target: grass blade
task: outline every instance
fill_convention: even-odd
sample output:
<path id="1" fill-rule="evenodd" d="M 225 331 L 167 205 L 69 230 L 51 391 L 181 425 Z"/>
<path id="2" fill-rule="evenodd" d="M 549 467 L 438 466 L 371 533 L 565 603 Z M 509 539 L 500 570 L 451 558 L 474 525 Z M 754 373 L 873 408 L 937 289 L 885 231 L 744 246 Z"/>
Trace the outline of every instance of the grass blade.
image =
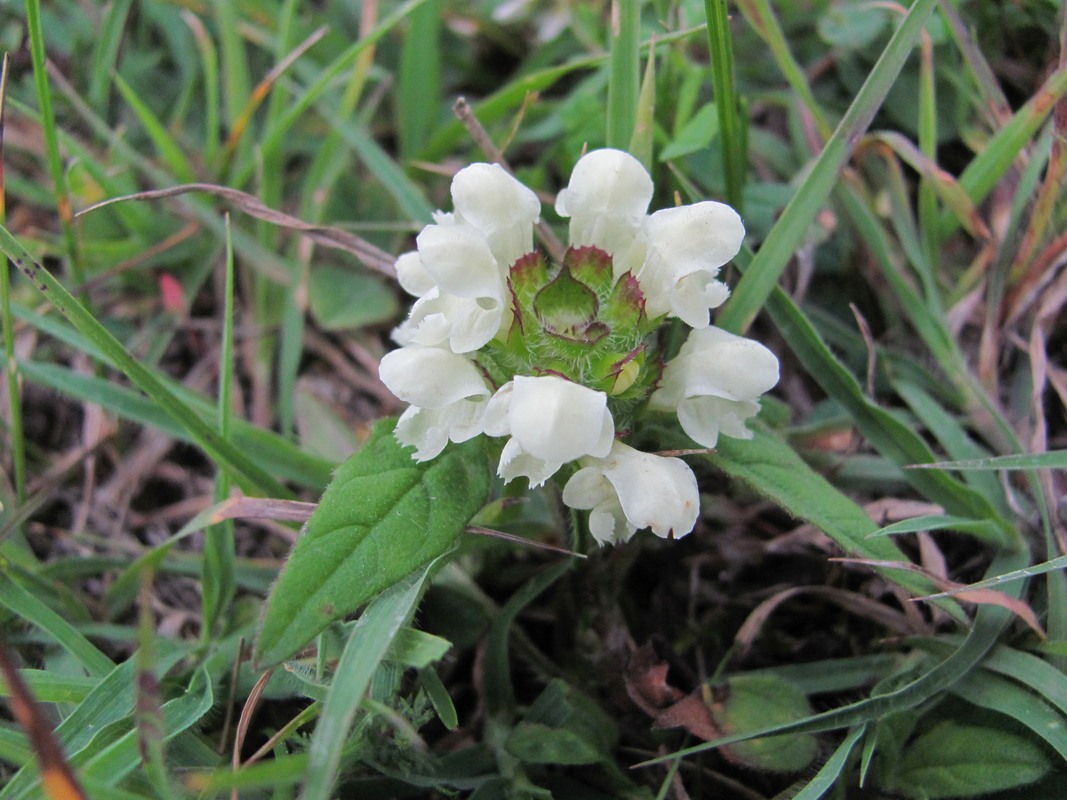
<path id="1" fill-rule="evenodd" d="M 235 594 L 234 566 L 235 558 L 234 524 L 232 520 L 225 520 L 219 524 L 210 526 L 205 531 L 203 548 L 202 597 L 202 634 L 206 646 L 212 639 L 216 626 Z M 219 388 L 217 408 L 218 427 L 222 440 L 232 444 L 232 414 L 234 367 L 233 329 L 234 325 L 234 265 L 232 241 L 227 235 L 224 292 L 222 314 L 222 337 L 219 367 Z M 232 482 L 225 470 L 216 474 L 215 500 L 219 502 L 229 497 Z M 225 222 L 229 233 L 229 215 Z"/>
<path id="2" fill-rule="evenodd" d="M 442 65 L 441 50 L 442 0 L 430 0 L 411 13 L 408 30 L 403 42 L 398 78 L 397 107 L 397 128 L 401 160 L 412 159 L 426 145 L 433 131 L 439 124 L 439 112 L 441 96 L 441 75 Z"/>
<path id="3" fill-rule="evenodd" d="M 190 435 L 218 464 L 232 473 L 237 483 L 249 493 L 264 492 L 277 497 L 291 498 L 291 492 L 243 453 L 222 438 L 217 431 L 207 424 L 186 404 L 173 394 L 155 374 L 137 361 L 110 332 L 93 317 L 44 266 L 34 260 L 18 241 L 5 227 L 0 226 L 0 249 L 79 331 L 97 346 L 114 366 L 122 371 L 164 411 L 187 430 Z"/>
<path id="4" fill-rule="evenodd" d="M 114 0 L 107 9 L 102 31 L 93 53 L 88 94 L 88 100 L 94 107 L 102 107 L 106 105 L 110 83 L 116 68 L 116 64 L 124 30 L 131 5 L 133 0 Z"/>
<path id="5" fill-rule="evenodd" d="M 639 60 L 640 4 L 638 0 L 613 0 L 611 7 L 611 48 L 609 68 L 608 102 L 605 139 L 607 146 L 619 149 L 626 149 L 631 142 L 637 115 L 640 68 Z"/>
<path id="6" fill-rule="evenodd" d="M 8 411 L 10 423 L 8 431 L 12 474 L 14 478 L 15 503 L 20 506 L 26 501 L 26 470 L 25 445 L 20 387 L 16 360 L 12 309 L 9 259 L 5 258 L 0 259 L 0 334 L 3 338 L 4 348 L 4 373 L 6 380 Z M 0 71 L 0 224 L 6 224 L 6 193 L 3 168 L 4 160 L 3 148 L 9 64 L 8 55 L 4 54 Z"/>
<path id="7" fill-rule="evenodd" d="M 977 613 L 974 626 L 962 645 L 943 661 L 925 674 L 897 689 L 784 725 L 764 728 L 707 742 L 641 763 L 634 766 L 647 766 L 694 754 L 739 741 L 792 732 L 818 732 L 863 724 L 899 711 L 915 707 L 952 686 L 977 667 L 986 654 L 994 645 L 1012 619 L 1011 612 L 997 606 L 985 605 Z M 1013 568 L 1024 558 L 1018 553 L 998 556 L 989 571 Z"/>
<path id="8" fill-rule="evenodd" d="M 302 800 L 328 800 L 336 778 L 342 751 L 345 745 L 350 727 L 372 678 L 398 632 L 408 623 L 415 610 L 428 576 L 440 559 L 436 559 L 376 597 L 363 613 L 349 638 L 336 669 L 311 743 L 305 785 L 301 796 Z"/>
<path id="9" fill-rule="evenodd" d="M 127 420 L 156 428 L 182 441 L 195 442 L 195 438 L 181 425 L 149 399 L 134 390 L 111 383 L 103 379 L 82 375 L 61 366 L 20 361 L 20 369 L 27 379 L 76 399 L 95 403 Z M 233 445 L 259 462 L 270 466 L 280 478 L 319 492 L 328 483 L 334 464 L 300 450 L 292 443 L 272 431 L 261 429 L 242 419 L 234 419 Z M 213 410 L 209 401 L 178 385 L 166 385 L 203 420 L 211 419 Z"/>
<path id="10" fill-rule="evenodd" d="M 71 654 L 80 665 L 92 676 L 100 678 L 110 673 L 114 668 L 113 662 L 90 642 L 67 621 L 46 604 L 18 584 L 5 569 L 0 575 L 0 603 L 22 619 L 39 627 L 50 635 L 58 645 Z"/>
<path id="11" fill-rule="evenodd" d="M 704 0 L 705 12 L 712 69 L 712 85 L 719 123 L 723 175 L 725 180 L 727 202 L 743 215 L 742 196 L 747 174 L 746 122 L 740 111 L 740 101 L 735 89 L 733 47 L 726 0 Z"/>
<path id="12" fill-rule="evenodd" d="M 916 0 L 901 25 L 896 31 L 816 161 L 809 175 L 795 193 L 733 292 L 718 318 L 717 325 L 737 333 L 746 330 L 760 308 L 770 295 L 780 276 L 799 246 L 815 218 L 839 180 L 839 175 L 862 133 L 866 130 L 909 55 L 922 27 L 936 4 L 936 0 Z"/>
<path id="13" fill-rule="evenodd" d="M 72 277 L 79 285 L 83 279 L 79 249 L 74 231 L 70 194 L 59 148 L 58 136 L 49 86 L 41 18 L 40 0 L 26 0 L 26 22 L 32 58 L 34 79 L 41 117 L 42 130 L 49 169 L 52 178 L 54 198 L 63 233 L 63 239 Z"/>

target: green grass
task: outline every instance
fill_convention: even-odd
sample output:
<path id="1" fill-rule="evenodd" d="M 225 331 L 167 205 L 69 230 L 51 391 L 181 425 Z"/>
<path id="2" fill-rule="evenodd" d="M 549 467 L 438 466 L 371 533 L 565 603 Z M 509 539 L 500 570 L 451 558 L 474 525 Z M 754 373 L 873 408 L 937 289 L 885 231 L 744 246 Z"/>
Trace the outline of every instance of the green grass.
<path id="1" fill-rule="evenodd" d="M 0 288 L 5 381 L 0 406 L 0 630 L 52 738 L 0 720 L 0 800 L 49 796 L 40 778 L 58 752 L 90 798 L 491 798 L 855 797 L 1009 797 L 1056 798 L 1067 767 L 1067 553 L 1058 514 L 1067 441 L 1060 365 L 1067 138 L 1063 11 L 1047 0 L 1003 4 L 914 2 L 896 10 L 855 0 L 516 4 L 444 2 L 320 3 L 25 2 L 0 23 L 11 56 L 5 85 Z M 336 565 L 303 560 L 266 600 L 298 535 L 302 505 L 260 504 L 264 518 L 223 519 L 231 494 L 315 502 L 375 421 L 402 411 L 376 374 L 405 300 L 374 255 L 403 253 L 447 197 L 451 173 L 485 156 L 451 109 L 460 94 L 521 179 L 543 195 L 544 222 L 566 235 L 549 202 L 585 148 L 628 148 L 651 169 L 657 208 L 708 199 L 732 202 L 746 219 L 746 245 L 725 274 L 733 292 L 714 324 L 767 343 L 783 366 L 751 441 L 721 439 L 715 453 L 685 456 L 700 479 L 703 521 L 677 543 L 646 534 L 583 558 L 469 533 L 429 565 L 416 545 L 419 515 L 447 505 L 455 476 L 394 467 L 360 475 L 360 496 L 326 503 L 303 552 L 351 552 L 323 611 L 310 602 Z M 546 545 L 581 544 L 553 486 L 534 492 L 497 484 L 472 523 Z M 726 711 L 730 680 L 742 674 L 789 682 L 812 703 L 785 722 L 736 721 Z M 820 756 L 800 772 L 774 768 L 773 735 L 818 738 Z M 86 211 L 100 201 L 193 183 L 224 186 L 318 227 L 309 234 L 230 192 L 155 193 Z M 678 429 L 658 420 L 643 433 L 657 450 L 693 446 Z M 436 502 L 384 499 L 375 480 L 431 489 Z M 267 603 L 272 654 L 296 653 L 279 664 L 257 662 L 262 606 Z M 771 749 L 757 768 L 730 745 L 756 737 Z M 371 598 L 363 589 L 378 571 L 414 573 Z M 359 549 L 358 526 L 384 531 L 399 544 Z M 383 519 L 352 521 L 377 502 Z"/>

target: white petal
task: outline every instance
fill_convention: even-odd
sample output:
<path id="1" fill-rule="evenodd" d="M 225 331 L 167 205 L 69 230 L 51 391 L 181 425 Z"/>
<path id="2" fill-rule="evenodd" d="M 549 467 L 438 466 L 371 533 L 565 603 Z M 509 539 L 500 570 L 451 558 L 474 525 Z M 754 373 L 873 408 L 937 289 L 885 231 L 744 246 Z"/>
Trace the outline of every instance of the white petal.
<path id="1" fill-rule="evenodd" d="M 692 531 L 699 512 L 699 493 L 695 477 L 687 465 L 678 458 L 665 458 L 641 452 L 615 441 L 608 458 L 583 460 L 584 467 L 564 486 L 563 499 L 569 506 L 577 508 L 593 508 L 597 529 L 594 534 L 600 542 L 625 539 L 633 529 L 650 527 L 656 535 L 681 537 Z M 624 514 L 626 525 L 622 526 L 618 520 L 615 502 Z M 610 485 L 615 501 L 605 492 L 604 482 Z M 591 531 L 594 523 L 591 515 Z"/>
<path id="2" fill-rule="evenodd" d="M 602 456 L 610 450 L 614 429 L 605 394 L 554 376 L 516 376 L 509 414 L 511 433 L 528 453 L 550 462 L 564 463 L 586 455 Z"/>
<path id="3" fill-rule="evenodd" d="M 595 540 L 601 545 L 628 541 L 637 529 L 627 520 L 613 486 L 596 467 L 584 467 L 573 475 L 564 488 L 562 498 L 565 504 L 574 509 L 591 509 L 589 528 Z"/>
<path id="4" fill-rule="evenodd" d="M 465 225 L 427 225 L 417 237 L 418 250 L 423 266 L 443 293 L 469 298 L 490 297 L 502 300 L 504 287 L 504 271 L 495 259 L 485 238 L 475 229 Z"/>
<path id="5" fill-rule="evenodd" d="M 525 451 L 516 439 L 512 438 L 505 444 L 498 467 L 498 475 L 507 483 L 518 477 L 528 477 L 531 488 L 536 488 L 557 472 L 562 465 L 560 461 L 548 462 Z"/>
<path id="6" fill-rule="evenodd" d="M 655 456 L 650 457 L 659 461 L 655 464 L 647 463 L 639 470 L 620 472 L 615 483 L 626 519 L 637 528 L 649 527 L 656 536 L 680 538 L 693 531 L 699 512 L 699 494 L 695 477 L 691 469 L 679 459 L 665 459 Z"/>
<path id="7" fill-rule="evenodd" d="M 481 434 L 480 423 L 486 400 L 481 399 L 462 399 L 444 408 L 432 409 L 410 406 L 401 416 L 395 429 L 395 436 L 402 444 L 416 447 L 414 459 L 421 462 L 435 458 L 442 451 L 449 441 L 462 442 Z"/>
<path id="8" fill-rule="evenodd" d="M 745 426 L 745 421 L 759 413 L 759 404 L 753 400 L 730 400 L 719 397 L 701 396 L 683 400 L 679 405 L 677 411 L 679 421 L 686 434 L 696 442 L 705 447 L 714 448 L 720 434 L 743 439 L 750 439 L 754 434 Z"/>
<path id="9" fill-rule="evenodd" d="M 456 213 L 462 220 L 480 231 L 502 267 L 507 268 L 521 256 L 531 251 L 533 244 L 533 226 L 540 215 L 540 203 L 536 194 L 496 164 L 475 163 L 457 173 L 452 182 L 451 192 Z"/>
<path id="10" fill-rule="evenodd" d="M 454 353 L 468 353 L 479 349 L 493 338 L 507 322 L 506 309 L 502 302 L 491 298 L 467 298 L 443 294 L 436 287 L 414 303 L 407 319 L 393 334 L 393 338 L 401 345 L 417 344 L 427 346 L 447 345 Z"/>
<path id="11" fill-rule="evenodd" d="M 426 270 L 417 251 L 411 251 L 398 257 L 395 266 L 398 282 L 405 291 L 416 297 L 422 296 L 436 285 L 434 279 Z"/>
<path id="12" fill-rule="evenodd" d="M 705 327 L 708 323 L 707 309 L 715 307 L 725 300 L 724 287 L 714 281 L 720 267 L 736 255 L 744 238 L 744 226 L 736 211 L 724 204 L 707 201 L 701 203 L 657 211 L 648 218 L 636 240 L 644 245 L 643 263 L 636 273 L 646 297 L 646 309 L 651 317 L 670 311 L 695 327 Z"/>
<path id="13" fill-rule="evenodd" d="M 484 378 L 472 362 L 447 350 L 427 347 L 405 347 L 386 354 L 381 361 L 379 371 L 382 381 L 400 399 L 422 408 L 440 409 L 468 397 L 487 397 L 490 393 Z"/>
<path id="14" fill-rule="evenodd" d="M 678 282 L 670 295 L 671 313 L 691 327 L 700 329 L 708 327 L 710 320 L 709 310 L 723 304 L 729 295 L 729 288 L 722 282 L 714 279 L 709 272 L 701 270 L 684 277 Z"/>
<path id="15" fill-rule="evenodd" d="M 627 153 L 612 149 L 603 149 L 590 152 L 579 160 L 573 171 L 567 188 L 562 190 L 557 197 L 556 209 L 560 216 L 571 218 L 569 242 L 573 245 L 593 245 L 611 254 L 621 254 L 630 249 L 635 234 L 642 224 L 654 191 L 651 177 L 638 160 Z"/>
<path id="16" fill-rule="evenodd" d="M 733 208 L 725 204 L 712 201 L 705 201 L 694 204 L 660 210 L 648 217 L 647 226 L 650 247 L 672 262 L 693 265 L 691 269 L 674 268 L 675 272 L 687 274 L 698 269 L 717 269 L 734 257 L 740 249 L 745 231 L 741 218 Z"/>
<path id="17" fill-rule="evenodd" d="M 499 388 L 495 394 L 488 401 L 485 413 L 484 424 L 485 434 L 494 437 L 498 437 L 510 435 L 511 430 L 509 417 L 511 400 L 513 396 L 514 386 L 514 381 L 509 381 Z"/>
<path id="18" fill-rule="evenodd" d="M 678 368 L 680 380 L 685 384 L 685 396 L 710 395 L 732 400 L 752 400 L 777 385 L 779 377 L 779 361 L 768 348 L 756 341 L 735 335 L 716 327 L 691 332 L 690 337 L 680 350 Z M 667 369 L 673 371 L 669 363 Z"/>
<path id="19" fill-rule="evenodd" d="M 433 459 L 443 450 L 448 441 L 448 427 L 442 423 L 440 410 L 423 409 L 411 405 L 400 417 L 394 432 L 397 439 L 401 444 L 416 447 L 415 460 L 420 462 Z"/>

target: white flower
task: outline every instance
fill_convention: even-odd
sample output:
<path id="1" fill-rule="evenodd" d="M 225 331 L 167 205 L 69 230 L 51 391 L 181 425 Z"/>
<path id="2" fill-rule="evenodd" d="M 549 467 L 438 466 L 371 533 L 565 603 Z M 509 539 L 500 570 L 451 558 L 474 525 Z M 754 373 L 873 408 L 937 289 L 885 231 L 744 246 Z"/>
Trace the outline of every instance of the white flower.
<path id="1" fill-rule="evenodd" d="M 507 483 L 520 475 L 529 478 L 532 488 L 541 485 L 565 463 L 587 455 L 602 456 L 609 454 L 614 435 L 614 423 L 607 405 L 606 394 L 555 376 L 516 376 L 514 380 L 504 385 L 488 402 L 483 422 L 485 432 L 491 436 L 511 435 L 502 452 L 498 473 Z"/>
<path id="2" fill-rule="evenodd" d="M 612 149 L 602 149 L 590 152 L 581 158 L 574 167 L 568 186 L 557 194 L 556 211 L 561 216 L 570 218 L 569 239 L 571 246 L 594 246 L 612 255 L 624 253 L 629 249 L 638 230 L 646 219 L 646 212 L 654 192 L 653 183 L 648 173 L 637 159 L 625 152 Z"/>
<path id="3" fill-rule="evenodd" d="M 453 214 L 436 213 L 436 224 L 426 226 L 417 237 L 417 252 L 402 255 L 396 263 L 399 282 L 407 291 L 419 297 L 408 318 L 393 336 L 401 345 L 416 344 L 429 346 L 446 345 L 455 353 L 473 352 L 488 342 L 507 324 L 506 279 L 509 265 L 533 248 L 533 226 L 540 214 L 540 204 L 535 194 L 496 164 L 473 164 L 457 173 L 452 182 Z"/>
<path id="4" fill-rule="evenodd" d="M 652 319 L 666 313 L 679 318 L 695 329 L 709 325 L 709 310 L 722 304 L 729 294 L 725 285 L 716 279 L 719 269 L 739 251 L 744 235 L 744 225 L 735 211 L 727 205 L 709 201 L 645 214 L 654 191 L 651 178 L 637 159 L 622 151 L 606 149 L 591 152 L 577 162 L 568 186 L 558 194 L 556 209 L 561 216 L 570 218 L 570 243 L 575 246 L 592 245 L 612 255 L 615 278 L 629 271 L 635 276 L 645 296 L 645 311 Z"/>
<path id="5" fill-rule="evenodd" d="M 482 433 L 482 418 L 491 391 L 478 369 L 470 360 L 442 348 L 410 346 L 386 354 L 380 364 L 379 373 L 382 381 L 397 397 L 411 404 L 400 417 L 395 430 L 396 437 L 402 444 L 416 447 L 415 460 L 422 461 L 432 459 L 442 451 L 449 440 L 459 443 Z"/>
<path id="6" fill-rule="evenodd" d="M 738 438 L 752 438 L 752 433 L 745 426 L 745 421 L 759 412 L 758 397 L 776 384 L 779 376 L 778 362 L 774 354 L 761 344 L 714 327 L 692 331 L 676 357 L 666 364 L 660 388 L 650 397 L 650 408 L 658 410 L 676 410 L 682 428 L 693 440 L 706 447 L 714 447 L 720 434 Z"/>
<path id="7" fill-rule="evenodd" d="M 699 494 L 696 479 L 691 469 L 679 458 L 668 458 L 641 452 L 619 442 L 614 442 L 608 457 L 581 459 L 582 468 L 574 474 L 564 487 L 562 499 L 570 507 L 581 510 L 590 509 L 590 531 L 600 544 L 626 542 L 637 529 L 649 527 L 657 536 L 681 538 L 691 532 L 696 522 L 699 509 Z"/>
<path id="8" fill-rule="evenodd" d="M 636 277 L 645 295 L 647 314 L 653 318 L 667 312 L 694 328 L 706 328 L 709 323 L 709 309 L 718 307 L 728 298 L 729 291 L 725 284 L 715 279 L 720 268 L 738 253 L 744 236 L 744 227 L 738 214 L 728 205 L 711 201 L 705 201 L 696 204 L 657 211 L 648 218 L 626 258 L 631 263 L 641 262 Z"/>

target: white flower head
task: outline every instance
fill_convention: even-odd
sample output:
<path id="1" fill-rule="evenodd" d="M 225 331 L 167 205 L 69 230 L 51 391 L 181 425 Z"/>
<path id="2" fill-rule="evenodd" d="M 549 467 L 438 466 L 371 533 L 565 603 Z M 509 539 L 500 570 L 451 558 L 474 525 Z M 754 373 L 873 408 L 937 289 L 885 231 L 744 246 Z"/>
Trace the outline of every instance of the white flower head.
<path id="1" fill-rule="evenodd" d="M 691 469 L 679 458 L 668 458 L 641 452 L 619 442 L 614 442 L 608 457 L 581 459 L 582 466 L 565 485 L 561 499 L 569 506 L 581 510 L 590 509 L 590 531 L 600 544 L 625 542 L 639 529 L 649 527 L 657 536 L 681 538 L 691 532 L 697 520 L 699 509 L 699 494 L 696 479 Z"/>
<path id="2" fill-rule="evenodd" d="M 451 190 L 455 212 L 435 214 L 435 224 L 426 226 L 417 237 L 417 252 L 403 254 L 396 262 L 397 277 L 405 290 L 419 297 L 408 318 L 393 336 L 400 344 L 443 345 L 458 353 L 472 352 L 482 347 L 509 323 L 506 289 L 507 271 L 511 264 L 533 248 L 533 226 L 540 214 L 540 204 L 535 194 L 497 165 L 475 163 L 455 174 Z"/>
<path id="3" fill-rule="evenodd" d="M 496 472 L 506 483 L 523 476 L 536 488 L 573 461 L 578 469 L 563 488 L 563 499 L 570 507 L 590 510 L 590 529 L 599 543 L 622 542 L 646 526 L 662 537 L 683 537 L 694 528 L 700 507 L 695 475 L 682 460 L 643 453 L 615 440 L 615 412 L 623 429 L 637 429 L 644 408 L 674 411 L 687 435 L 712 448 L 720 434 L 748 438 L 745 421 L 759 411 L 758 397 L 778 382 L 778 360 L 763 346 L 710 326 L 710 312 L 729 297 L 718 271 L 738 252 L 745 232 L 741 219 L 731 207 L 710 201 L 647 213 L 655 190 L 649 173 L 636 158 L 620 150 L 602 149 L 582 156 L 556 202 L 557 213 L 569 219 L 569 247 L 556 265 L 533 247 L 533 230 L 541 212 L 537 196 L 498 165 L 474 164 L 456 173 L 451 185 L 452 211 L 439 211 L 417 237 L 417 249 L 397 258 L 398 283 L 416 299 L 407 318 L 392 334 L 401 348 L 381 360 L 380 378 L 393 393 L 410 404 L 397 423 L 395 435 L 421 462 L 435 457 L 449 444 L 477 436 L 506 437 Z M 679 318 L 693 329 L 678 355 L 662 369 L 656 329 L 666 317 Z"/>
<path id="4" fill-rule="evenodd" d="M 491 436 L 511 436 L 502 452 L 498 473 L 507 483 L 519 476 L 526 476 L 533 487 L 541 485 L 565 463 L 587 455 L 605 456 L 610 450 L 614 435 L 614 423 L 607 405 L 606 394 L 555 376 L 518 376 L 504 386 L 489 400 L 484 417 L 484 431 Z"/>
<path id="5" fill-rule="evenodd" d="M 466 441 L 482 432 L 482 419 L 491 391 L 476 366 L 468 359 L 442 348 L 410 346 L 386 354 L 380 364 L 379 373 L 382 381 L 397 397 L 411 404 L 400 417 L 394 434 L 402 444 L 416 447 L 415 460 L 422 461 L 432 459 L 442 451 L 449 440 L 456 442 Z"/>
<path id="6" fill-rule="evenodd" d="M 681 426 L 688 436 L 705 447 L 714 447 L 720 434 L 738 438 L 752 438 L 752 433 L 745 427 L 745 421 L 759 412 L 758 397 L 776 384 L 779 377 L 778 359 L 760 343 L 730 333 L 714 326 L 692 331 L 676 357 L 666 364 L 660 388 L 650 397 L 650 407 L 659 410 L 676 410 Z"/>

